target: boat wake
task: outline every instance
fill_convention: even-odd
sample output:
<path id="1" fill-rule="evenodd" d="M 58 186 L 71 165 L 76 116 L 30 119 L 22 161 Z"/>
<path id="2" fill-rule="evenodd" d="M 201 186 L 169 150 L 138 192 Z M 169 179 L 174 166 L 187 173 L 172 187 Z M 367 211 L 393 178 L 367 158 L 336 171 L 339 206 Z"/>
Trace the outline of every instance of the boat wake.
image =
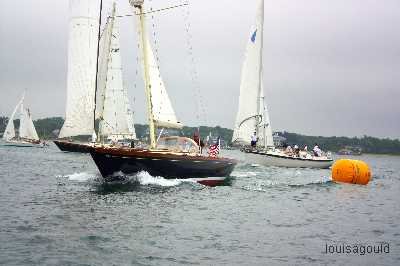
<path id="1" fill-rule="evenodd" d="M 133 185 L 167 187 L 174 187 L 179 186 L 185 183 L 198 186 L 204 186 L 191 179 L 166 179 L 161 176 L 151 176 L 147 171 L 143 171 L 133 175 L 126 175 L 121 172 L 118 172 L 106 179 L 101 178 L 98 173 L 83 172 L 57 176 L 57 178 L 67 179 L 67 180 L 75 182 L 87 182 L 94 181 L 106 185 Z"/>
<path id="2" fill-rule="evenodd" d="M 169 187 L 178 186 L 182 184 L 183 183 L 194 183 L 198 184 L 194 181 L 189 179 L 166 179 L 160 176 L 151 176 L 148 172 L 144 171 L 140 172 L 132 177 L 137 180 L 141 185 L 154 185 L 164 187 Z"/>
<path id="3" fill-rule="evenodd" d="M 82 172 L 78 173 L 75 173 L 67 175 L 62 176 L 58 176 L 64 178 L 65 178 L 71 181 L 82 182 L 86 182 L 92 180 L 96 180 L 98 179 L 98 175 L 94 173 Z"/>

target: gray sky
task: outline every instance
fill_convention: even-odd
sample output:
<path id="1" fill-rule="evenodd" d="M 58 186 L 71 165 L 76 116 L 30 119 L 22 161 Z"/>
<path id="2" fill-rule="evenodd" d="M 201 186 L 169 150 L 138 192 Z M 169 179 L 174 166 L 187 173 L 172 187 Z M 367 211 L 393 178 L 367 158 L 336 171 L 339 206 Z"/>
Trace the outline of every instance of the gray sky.
<path id="1" fill-rule="evenodd" d="M 265 0 L 264 53 L 264 85 L 273 129 L 316 135 L 374 136 L 400 138 L 400 30 L 400 0 L 274 0 Z M 254 21 L 257 1 L 207 0 L 199 1 L 191 0 L 189 20 L 191 26 L 190 30 L 201 92 L 207 112 L 206 117 L 196 110 L 197 98 L 190 74 L 190 57 L 188 53 L 184 14 L 189 9 L 180 8 L 156 14 L 148 26 L 148 31 L 156 33 L 162 75 L 178 118 L 188 125 L 206 124 L 233 128 L 237 109 L 241 68 L 251 25 Z M 65 116 L 68 25 L 68 0 L 30 0 L 8 1 L 0 0 L 0 115 L 9 115 L 22 94 L 23 89 L 27 88 L 27 102 L 35 119 L 50 116 Z M 135 24 L 132 18 L 121 18 L 121 50 L 123 63 L 124 81 L 134 102 L 135 120 L 140 123 L 145 123 L 144 96 L 141 77 L 135 74 L 137 67 L 136 33 Z M 146 2 L 155 9 L 182 3 L 182 0 L 153 0 Z M 127 0 L 119 0 L 119 13 L 126 14 L 130 12 Z M 198 120 L 196 113 L 202 115 Z M 105 0 L 106 7 L 111 5 Z"/>

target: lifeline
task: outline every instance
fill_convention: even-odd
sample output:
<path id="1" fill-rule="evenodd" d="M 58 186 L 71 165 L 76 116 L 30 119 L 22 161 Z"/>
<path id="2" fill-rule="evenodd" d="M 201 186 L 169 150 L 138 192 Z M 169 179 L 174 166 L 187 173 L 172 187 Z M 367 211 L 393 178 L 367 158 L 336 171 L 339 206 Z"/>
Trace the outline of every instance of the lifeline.
<path id="1" fill-rule="evenodd" d="M 366 245 L 358 244 L 360 245 L 355 244 L 351 245 L 345 244 L 329 244 L 329 246 L 326 242 L 325 247 L 325 254 L 357 254 L 361 255 L 370 254 L 379 254 L 388 253 L 390 252 L 390 248 L 388 243 L 382 243 L 374 245 Z"/>

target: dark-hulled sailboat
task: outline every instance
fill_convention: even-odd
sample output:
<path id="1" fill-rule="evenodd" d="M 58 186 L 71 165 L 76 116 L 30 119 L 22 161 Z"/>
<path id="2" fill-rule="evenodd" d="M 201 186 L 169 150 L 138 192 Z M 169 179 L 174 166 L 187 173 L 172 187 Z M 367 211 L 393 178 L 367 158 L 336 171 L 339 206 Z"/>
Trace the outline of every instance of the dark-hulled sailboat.
<path id="1" fill-rule="evenodd" d="M 145 89 L 146 95 L 148 113 L 150 144 L 148 148 L 111 147 L 110 145 L 96 145 L 90 149 L 91 155 L 102 175 L 107 180 L 113 180 L 120 172 L 124 175 L 129 174 L 134 174 L 145 171 L 154 176 L 161 176 L 167 179 L 175 178 L 182 179 L 191 179 L 202 184 L 213 186 L 223 183 L 233 170 L 237 162 L 236 160 L 226 158 L 207 156 L 202 155 L 196 142 L 190 138 L 173 136 L 156 139 L 156 127 L 182 128 L 182 124 L 177 120 L 159 71 L 159 68 L 152 52 L 148 38 L 145 29 L 145 15 L 143 11 L 143 0 L 129 0 L 130 3 L 139 18 L 139 36 L 141 47 Z"/>

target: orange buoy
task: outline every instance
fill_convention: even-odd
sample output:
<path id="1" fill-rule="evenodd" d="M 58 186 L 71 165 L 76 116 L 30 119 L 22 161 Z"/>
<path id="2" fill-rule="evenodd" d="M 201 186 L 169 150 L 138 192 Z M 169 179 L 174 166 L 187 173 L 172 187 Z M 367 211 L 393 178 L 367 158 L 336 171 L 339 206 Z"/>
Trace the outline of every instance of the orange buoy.
<path id="1" fill-rule="evenodd" d="M 359 160 L 341 159 L 336 161 L 332 167 L 332 179 L 337 182 L 341 182 L 357 184 L 364 185 L 368 184 L 371 178 L 371 172 L 368 165 L 364 162 Z"/>

